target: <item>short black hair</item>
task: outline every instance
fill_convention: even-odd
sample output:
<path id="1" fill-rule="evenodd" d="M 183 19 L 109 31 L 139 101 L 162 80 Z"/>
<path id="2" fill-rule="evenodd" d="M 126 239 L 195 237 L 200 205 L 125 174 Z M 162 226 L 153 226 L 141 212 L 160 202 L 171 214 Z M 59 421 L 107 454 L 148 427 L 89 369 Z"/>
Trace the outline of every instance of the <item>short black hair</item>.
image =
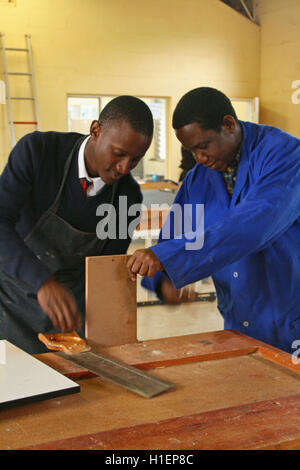
<path id="1" fill-rule="evenodd" d="M 144 101 L 134 96 L 122 95 L 113 99 L 104 107 L 99 116 L 98 121 L 100 125 L 104 125 L 113 121 L 127 121 L 135 131 L 147 136 L 152 136 L 153 132 L 153 117 L 150 109 Z"/>
<path id="2" fill-rule="evenodd" d="M 174 129 L 178 129 L 188 124 L 197 123 L 202 129 L 211 129 L 220 132 L 223 121 L 224 115 L 231 115 L 238 121 L 235 111 L 229 98 L 222 92 L 216 89 L 208 87 L 201 87 L 192 90 L 185 94 L 179 101 L 173 114 L 172 124 Z"/>

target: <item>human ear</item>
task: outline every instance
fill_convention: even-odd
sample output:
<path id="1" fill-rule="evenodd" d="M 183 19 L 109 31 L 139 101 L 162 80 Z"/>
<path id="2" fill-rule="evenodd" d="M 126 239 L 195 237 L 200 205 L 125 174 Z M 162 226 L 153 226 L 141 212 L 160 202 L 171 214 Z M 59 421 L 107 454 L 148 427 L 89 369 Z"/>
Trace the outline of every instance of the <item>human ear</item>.
<path id="1" fill-rule="evenodd" d="M 236 121 L 234 117 L 230 115 L 225 115 L 223 118 L 223 122 L 222 126 L 227 130 L 232 133 L 235 131 L 237 125 Z"/>
<path id="2" fill-rule="evenodd" d="M 101 128 L 99 122 L 97 120 L 93 120 L 90 127 L 90 135 L 97 138 L 101 131 Z"/>

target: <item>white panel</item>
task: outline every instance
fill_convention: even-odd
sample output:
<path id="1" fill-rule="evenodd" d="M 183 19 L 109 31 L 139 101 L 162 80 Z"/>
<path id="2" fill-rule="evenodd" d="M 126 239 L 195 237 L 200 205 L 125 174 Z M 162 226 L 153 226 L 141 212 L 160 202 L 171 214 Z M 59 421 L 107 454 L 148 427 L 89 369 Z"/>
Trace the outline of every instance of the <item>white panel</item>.
<path id="1" fill-rule="evenodd" d="M 0 365 L 0 408 L 8 407 L 62 395 L 72 393 L 80 392 L 80 386 L 74 382 L 25 352 L 5 340 L 0 342 L 5 344 L 5 363 Z"/>
<path id="2" fill-rule="evenodd" d="M 3 340 L 1 340 L 0 343 L 0 364 L 6 364 L 6 342 Z"/>

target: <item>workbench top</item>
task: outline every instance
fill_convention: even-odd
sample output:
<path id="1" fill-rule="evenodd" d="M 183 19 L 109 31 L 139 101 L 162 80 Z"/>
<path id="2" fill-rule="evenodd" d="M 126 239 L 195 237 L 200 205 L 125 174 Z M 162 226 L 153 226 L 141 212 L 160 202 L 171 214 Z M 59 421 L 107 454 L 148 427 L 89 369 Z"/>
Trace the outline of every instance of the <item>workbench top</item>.
<path id="1" fill-rule="evenodd" d="M 147 450 L 252 449 L 300 449 L 300 364 L 296 364 L 290 355 L 258 341 L 230 330 L 153 340 L 103 348 L 99 351 L 142 369 L 147 369 L 149 373 L 174 383 L 175 389 L 150 399 L 144 398 L 96 376 L 50 352 L 36 357 L 79 383 L 81 388 L 80 393 L 0 411 L 0 449 L 48 449 Z"/>

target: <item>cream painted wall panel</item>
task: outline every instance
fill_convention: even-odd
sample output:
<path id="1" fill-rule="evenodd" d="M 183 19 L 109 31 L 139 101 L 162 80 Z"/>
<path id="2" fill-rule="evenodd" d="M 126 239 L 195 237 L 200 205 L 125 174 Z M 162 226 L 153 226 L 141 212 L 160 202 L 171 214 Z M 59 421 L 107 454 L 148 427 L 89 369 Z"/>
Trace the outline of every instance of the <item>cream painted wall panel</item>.
<path id="1" fill-rule="evenodd" d="M 261 4 L 260 8 L 261 24 L 261 82 L 260 86 L 261 108 L 261 122 L 279 127 L 299 137 L 300 137 L 300 104 L 294 104 L 292 100 L 292 96 L 295 91 L 292 87 L 292 83 L 296 80 L 300 80 L 300 0 L 264 0 Z"/>
<path id="2" fill-rule="evenodd" d="M 66 94 L 129 94 L 148 96 L 170 97 L 168 150 L 169 162 L 169 177 L 177 179 L 180 159 L 180 147 L 171 128 L 171 114 L 179 98 L 188 90 L 198 86 L 215 86 L 231 96 L 251 98 L 258 95 L 260 62 L 259 58 L 260 28 L 218 0 L 153 0 L 149 2 L 116 0 L 109 2 L 101 0 L 17 0 L 17 7 L 0 7 L 0 29 L 6 33 L 6 44 L 19 46 L 25 33 L 31 33 L 37 84 L 37 90 L 42 130 L 56 130 L 63 131 L 67 129 Z M 9 147 L 4 106 L 0 107 L 0 158 L 3 166 L 7 157 Z"/>

